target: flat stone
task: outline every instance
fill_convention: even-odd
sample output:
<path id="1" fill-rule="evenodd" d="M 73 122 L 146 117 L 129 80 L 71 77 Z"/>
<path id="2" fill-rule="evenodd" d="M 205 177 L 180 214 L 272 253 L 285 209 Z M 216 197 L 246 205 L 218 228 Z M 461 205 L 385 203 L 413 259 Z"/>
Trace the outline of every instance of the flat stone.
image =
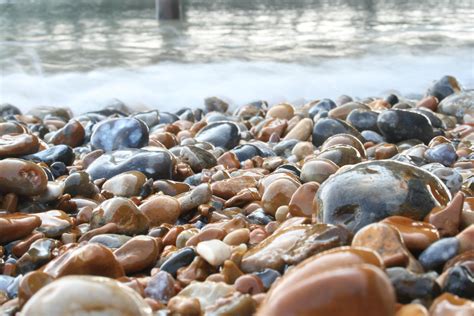
<path id="1" fill-rule="evenodd" d="M 139 119 L 129 117 L 127 118 L 121 118 L 109 119 L 98 124 L 95 128 L 91 138 L 91 144 L 94 149 L 101 149 L 105 151 L 111 151 L 129 148 L 140 148 L 147 145 L 149 136 L 148 127 Z"/>
<path id="2" fill-rule="evenodd" d="M 149 236 L 136 236 L 128 241 L 118 249 L 114 251 L 114 255 L 123 268 L 126 274 L 138 272 L 151 267 L 155 264 L 162 250 L 163 246 L 161 241 Z"/>

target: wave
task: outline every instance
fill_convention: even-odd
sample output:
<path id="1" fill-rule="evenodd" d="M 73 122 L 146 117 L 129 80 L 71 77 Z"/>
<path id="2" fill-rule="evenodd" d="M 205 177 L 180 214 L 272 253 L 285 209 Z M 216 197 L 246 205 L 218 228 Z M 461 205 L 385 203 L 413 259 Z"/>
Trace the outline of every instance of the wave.
<path id="1" fill-rule="evenodd" d="M 360 58 L 344 59 L 334 59 L 315 64 L 302 64 L 256 61 L 232 61 L 216 63 L 185 64 L 168 62 L 136 69 L 100 69 L 89 72 L 73 72 L 45 75 L 34 75 L 23 73 L 1 73 L 0 86 L 0 103 L 11 103 L 25 111 L 32 107 L 41 105 L 68 106 L 77 114 L 97 109 L 113 99 L 118 99 L 135 109 L 156 108 L 163 110 L 175 110 L 179 108 L 201 106 L 205 97 L 216 96 L 226 99 L 232 104 L 237 105 L 255 100 L 264 99 L 272 104 L 283 101 L 298 103 L 308 100 L 326 97 L 333 98 L 345 93 L 354 97 L 380 96 L 390 92 L 395 92 L 405 95 L 422 95 L 431 82 L 447 74 L 453 75 L 466 87 L 474 87 L 474 64 L 472 52 L 457 52 L 453 55 L 416 56 L 412 55 L 380 56 L 371 55 Z"/>

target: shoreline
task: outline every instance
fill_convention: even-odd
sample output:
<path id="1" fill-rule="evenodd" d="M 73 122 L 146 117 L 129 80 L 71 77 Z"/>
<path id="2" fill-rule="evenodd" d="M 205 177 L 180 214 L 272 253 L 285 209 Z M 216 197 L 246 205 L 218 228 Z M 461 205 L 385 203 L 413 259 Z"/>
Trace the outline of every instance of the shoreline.
<path id="1" fill-rule="evenodd" d="M 443 76 L 419 91 L 419 99 L 409 99 L 393 93 L 381 98 L 356 99 L 347 95 L 297 104 L 257 101 L 233 107 L 219 97 L 205 98 L 203 107 L 183 107 L 176 111 L 158 109 L 131 113 L 125 102 L 74 116 L 69 108 L 37 107 L 25 111 L 14 104 L 0 104 L 0 311 L 9 315 L 61 315 L 95 310 L 136 315 L 287 315 L 291 314 L 372 315 L 447 315 L 448 311 L 470 313 L 474 311 L 473 265 L 474 255 L 474 91 L 464 89 L 455 77 Z"/>

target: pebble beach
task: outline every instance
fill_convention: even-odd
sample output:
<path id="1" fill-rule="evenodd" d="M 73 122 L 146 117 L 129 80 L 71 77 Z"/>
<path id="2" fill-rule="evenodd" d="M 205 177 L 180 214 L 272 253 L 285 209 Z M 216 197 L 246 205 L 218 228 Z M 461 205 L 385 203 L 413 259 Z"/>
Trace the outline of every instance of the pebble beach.
<path id="1" fill-rule="evenodd" d="M 32 107 L 29 111 L 8 103 L 0 104 L 0 315 L 247 315 L 270 316 L 307 315 L 441 316 L 474 315 L 474 93 L 451 75 L 434 80 L 418 100 L 397 94 L 360 99 L 345 94 L 336 99 L 316 99 L 301 106 L 288 103 L 270 104 L 263 100 L 233 106 L 218 97 L 208 97 L 200 107 L 166 111 L 154 109 L 138 112 L 119 101 L 102 109 L 76 115 L 67 107 Z"/>

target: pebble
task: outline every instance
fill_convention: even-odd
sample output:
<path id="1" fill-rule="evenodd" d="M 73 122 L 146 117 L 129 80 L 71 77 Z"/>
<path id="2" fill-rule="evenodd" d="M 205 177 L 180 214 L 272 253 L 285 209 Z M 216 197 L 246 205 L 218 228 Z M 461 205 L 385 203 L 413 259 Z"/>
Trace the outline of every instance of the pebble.
<path id="1" fill-rule="evenodd" d="M 51 261 L 45 266 L 43 271 L 55 278 L 63 277 L 67 275 L 92 275 L 103 276 L 112 278 L 116 278 L 124 276 L 124 271 L 122 267 L 115 257 L 111 250 L 106 247 L 99 244 L 85 244 L 68 250 Z"/>
<path id="2" fill-rule="evenodd" d="M 237 229 L 231 232 L 224 237 L 223 242 L 231 246 L 237 246 L 243 243 L 245 243 L 244 244 L 248 242 L 250 237 L 250 233 L 249 229 L 245 228 L 240 228 L 242 229 Z"/>
<path id="3" fill-rule="evenodd" d="M 195 251 L 191 247 L 187 247 L 179 250 L 171 255 L 161 264 L 160 269 L 161 271 L 165 271 L 169 273 L 175 277 L 177 272 L 180 268 L 187 266 L 192 262 L 196 255 Z"/>
<path id="4" fill-rule="evenodd" d="M 447 76 L 433 84 L 425 96 L 392 94 L 361 99 L 343 96 L 336 103 L 326 98 L 297 105 L 282 103 L 271 106 L 260 100 L 239 106 L 231 115 L 232 105 L 216 97 L 206 99 L 202 108 L 183 107 L 173 113 L 153 109 L 136 113 L 119 100 L 100 110 L 74 117 L 68 108 L 38 107 L 24 115 L 12 105 L 0 105 L 5 116 L 0 125 L 0 309 L 8 314 L 53 314 L 54 308 L 75 306 L 74 313 L 128 314 L 137 315 L 147 309 L 145 314 L 218 315 L 428 315 L 428 307 L 433 315 L 472 313 L 474 258 L 474 209 L 472 173 L 472 91 L 462 89 L 455 79 Z M 68 281 L 62 293 L 74 293 L 64 300 L 55 288 L 42 295 L 41 291 L 63 280 L 84 280 L 83 285 Z M 137 297 L 121 308 L 120 294 L 110 294 L 117 285 Z M 105 282 L 99 281 L 91 275 L 106 276 Z M 97 310 L 86 309 L 92 301 Z M 53 298 L 45 303 L 45 294 Z M 71 314 L 68 309 L 57 314 Z"/>
<path id="5" fill-rule="evenodd" d="M 382 223 L 386 223 L 396 228 L 400 233 L 402 237 L 403 242 L 410 251 L 416 253 L 422 251 L 440 238 L 439 230 L 434 225 L 424 222 L 419 221 L 415 221 L 406 217 L 400 216 L 392 216 L 383 220 Z"/>
<path id="6" fill-rule="evenodd" d="M 298 263 L 313 255 L 328 249 L 338 246 L 347 245 L 349 241 L 349 233 L 346 229 L 336 226 L 321 224 L 316 224 L 312 225 L 295 225 L 278 231 L 273 234 L 255 247 L 246 252 L 242 259 L 241 266 L 242 271 L 247 272 L 255 272 L 264 271 L 267 267 L 281 272 L 285 264 L 293 264 Z"/>
<path id="7" fill-rule="evenodd" d="M 139 206 L 139 210 L 148 218 L 150 227 L 156 227 L 166 223 L 169 224 L 174 224 L 177 220 L 180 215 L 181 211 L 180 204 L 176 198 L 165 195 L 153 196 L 144 202 Z"/>
<path id="8" fill-rule="evenodd" d="M 301 141 L 307 141 L 311 135 L 312 134 L 313 126 L 313 122 L 312 120 L 308 118 L 303 118 L 305 119 L 300 120 L 292 129 L 287 132 L 283 139 L 288 140 L 293 139 Z"/>
<path id="9" fill-rule="evenodd" d="M 104 154 L 92 162 L 86 170 L 90 175 L 93 180 L 104 178 L 109 179 L 116 175 L 129 171 L 137 171 L 143 173 L 147 178 L 160 179 L 171 179 L 175 163 L 174 157 L 167 151 L 163 149 L 159 149 L 151 151 L 134 149 L 136 150 L 128 149 L 130 150 L 118 150 Z"/>
<path id="10" fill-rule="evenodd" d="M 45 212 L 35 214 L 41 221 L 41 225 L 36 230 L 42 233 L 47 237 L 50 238 L 60 237 L 64 233 L 69 231 L 73 225 L 72 219 L 64 212 L 60 210 L 53 210 Z"/>
<path id="11" fill-rule="evenodd" d="M 452 294 L 448 293 L 444 293 L 435 299 L 431 306 L 429 310 L 430 316 L 457 316 L 472 315 L 474 312 L 474 303 L 472 300 L 464 299 Z"/>
<path id="12" fill-rule="evenodd" d="M 50 142 L 55 145 L 61 145 L 61 144 L 69 146 L 73 148 L 82 145 L 84 141 L 85 136 L 85 132 L 84 128 L 79 121 L 75 120 L 70 120 L 65 126 L 60 129 L 51 137 Z"/>
<path id="13" fill-rule="evenodd" d="M 152 276 L 148 282 L 146 287 L 144 290 L 145 296 L 152 298 L 163 303 L 167 303 L 172 297 L 176 295 L 177 291 L 175 287 L 176 287 L 176 282 L 172 275 L 164 271 L 161 271 L 156 274 Z"/>
<path id="14" fill-rule="evenodd" d="M 439 235 L 443 237 L 456 235 L 459 231 L 460 226 L 463 207 L 464 199 L 464 194 L 459 191 L 454 197 L 448 205 L 444 208 L 436 207 L 426 216 L 425 220 L 437 228 Z"/>
<path id="15" fill-rule="evenodd" d="M 0 214 L 0 245 L 6 244 L 12 241 L 24 238 L 32 233 L 34 229 L 38 228 L 41 224 L 41 219 L 37 216 L 26 214 L 19 214 L 16 213 L 12 214 Z"/>
<path id="16" fill-rule="evenodd" d="M 123 268 L 126 274 L 136 273 L 153 266 L 156 262 L 162 250 L 163 246 L 162 241 L 148 236 L 136 236 L 128 241 L 119 248 L 113 252 L 117 260 Z"/>
<path id="17" fill-rule="evenodd" d="M 105 201 L 96 208 L 94 209 L 90 223 L 91 229 L 97 228 L 109 223 L 115 223 L 118 228 L 118 233 L 120 233 L 132 236 L 138 234 L 147 232 L 149 225 L 149 220 L 137 207 L 133 202 L 125 198 L 120 197 L 116 197 Z"/>
<path id="18" fill-rule="evenodd" d="M 117 281 L 105 277 L 89 276 L 68 276 L 55 281 L 41 288 L 26 304 L 23 308 L 22 314 L 35 316 L 44 315 L 56 316 L 80 314 L 88 314 L 129 315 L 152 316 L 152 310 L 145 302 L 138 293 Z"/>
<path id="19" fill-rule="evenodd" d="M 136 171 L 128 171 L 115 176 L 109 179 L 103 184 L 102 189 L 112 193 L 116 196 L 128 197 L 135 196 L 139 195 L 140 192 L 147 179 L 143 173 Z"/>
<path id="20" fill-rule="evenodd" d="M 402 236 L 398 230 L 390 225 L 382 223 L 375 223 L 366 226 L 356 233 L 352 241 L 352 246 L 359 247 L 365 247 L 373 250 L 378 253 L 381 257 L 385 266 L 388 267 L 399 266 L 408 267 L 417 272 L 422 270 L 421 268 L 414 258 L 405 246 Z"/>
<path id="21" fill-rule="evenodd" d="M 91 137 L 91 144 L 94 149 L 101 149 L 107 152 L 117 150 L 129 148 L 142 148 L 148 144 L 149 133 L 148 128 L 144 122 L 135 118 L 116 118 L 114 119 L 109 119 L 99 123 L 95 127 Z"/>
<path id="22" fill-rule="evenodd" d="M 328 118 L 324 118 L 318 120 L 315 124 L 313 130 L 312 137 L 312 141 L 315 146 L 320 146 L 330 137 L 337 134 L 349 134 L 354 136 L 361 141 L 365 140 L 356 129 L 344 121 L 343 120 Z"/>
<path id="23" fill-rule="evenodd" d="M 319 188 L 319 184 L 316 182 L 307 182 L 299 187 L 294 193 L 291 198 L 288 205 L 289 213 L 293 216 L 300 216 L 307 217 L 311 218 L 316 215 L 317 207 L 316 198 L 315 200 L 316 193 Z"/>
<path id="24" fill-rule="evenodd" d="M 31 196 L 38 195 L 45 191 L 47 187 L 47 177 L 45 171 L 37 165 L 31 162 L 19 159 L 12 159 L 8 159 L 0 160 L 0 192 L 8 193 L 9 192 L 27 196 Z"/>
<path id="25" fill-rule="evenodd" d="M 207 142 L 217 147 L 221 147 L 224 149 L 229 150 L 235 147 L 239 144 L 240 140 L 240 132 L 239 128 L 236 123 L 230 122 L 215 122 L 208 125 L 198 132 L 195 137 L 196 141 L 201 142 Z"/>
<path id="26" fill-rule="evenodd" d="M 230 246 L 223 242 L 217 239 L 212 239 L 214 240 L 203 241 L 197 244 L 196 250 L 199 255 L 210 264 L 213 266 L 219 266 L 223 264 L 225 260 L 229 259 L 232 252 Z"/>
<path id="27" fill-rule="evenodd" d="M 398 303 L 407 304 L 415 300 L 429 302 L 439 295 L 441 291 L 436 279 L 437 274 L 432 272 L 423 274 L 416 274 L 404 268 L 396 267 L 388 268 L 386 272 L 395 290 Z"/>
<path id="28" fill-rule="evenodd" d="M 298 189 L 299 185 L 290 179 L 285 178 L 281 178 L 271 183 L 264 191 L 261 201 L 263 210 L 268 214 L 275 215 L 276 210 L 283 205 L 288 205 L 293 195 L 296 191 Z"/>
<path id="29" fill-rule="evenodd" d="M 28 134 L 19 134 L 13 135 L 8 134 L 0 136 L 0 158 L 17 157 L 34 153 L 38 151 L 40 147 L 38 138 L 36 136 Z"/>
<path id="30" fill-rule="evenodd" d="M 433 130 L 430 122 L 427 117 L 421 114 L 405 110 L 391 109 L 382 112 L 378 117 L 377 122 L 379 129 L 387 141 L 395 143 L 398 142 L 411 139 L 416 139 L 420 140 L 426 144 L 434 137 Z"/>
<path id="31" fill-rule="evenodd" d="M 354 232 L 369 224 L 383 219 L 389 216 L 398 215 L 405 216 L 415 220 L 421 220 L 436 206 L 446 206 L 451 197 L 445 186 L 433 175 L 419 168 L 395 161 L 385 160 L 361 163 L 336 174 L 323 183 L 317 193 L 318 209 L 318 218 L 322 223 L 337 224 L 342 224 Z"/>
<path id="32" fill-rule="evenodd" d="M 458 122 L 472 122 L 472 118 L 474 117 L 474 109 L 473 105 L 474 99 L 474 91 L 463 91 L 463 92 L 452 94 L 441 101 L 438 106 L 438 111 L 441 113 L 452 116 L 455 116 Z"/>
<path id="33" fill-rule="evenodd" d="M 349 123 L 360 132 L 365 131 L 369 131 L 380 132 L 377 123 L 377 119 L 379 114 L 377 112 L 365 109 L 353 109 L 348 115 L 346 120 Z"/>
<path id="34" fill-rule="evenodd" d="M 354 254 L 348 249 L 341 252 L 323 253 L 312 257 L 296 266 L 282 277 L 281 281 L 271 288 L 257 314 L 262 315 L 350 315 L 395 315 L 395 293 L 390 281 L 384 272 L 376 266 L 367 263 L 377 257 L 365 250 L 360 250 Z M 344 256 L 346 260 L 341 260 L 340 256 Z"/>
<path id="35" fill-rule="evenodd" d="M 222 282 L 216 282 L 207 281 L 203 282 L 194 282 L 189 285 L 180 292 L 175 298 L 195 298 L 199 300 L 200 306 L 202 313 L 208 307 L 212 305 L 219 299 L 230 295 L 234 293 L 235 291 L 233 287 Z"/>

